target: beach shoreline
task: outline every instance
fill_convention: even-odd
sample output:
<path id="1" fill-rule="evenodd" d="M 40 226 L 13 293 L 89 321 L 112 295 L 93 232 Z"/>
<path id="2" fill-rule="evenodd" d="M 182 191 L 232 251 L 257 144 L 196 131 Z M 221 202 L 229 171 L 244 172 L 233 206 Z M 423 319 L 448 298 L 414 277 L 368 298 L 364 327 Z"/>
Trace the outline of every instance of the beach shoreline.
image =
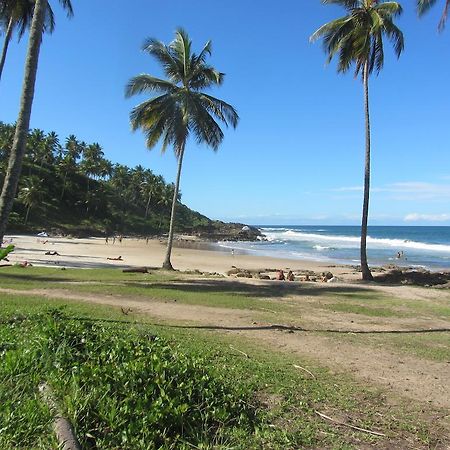
<path id="1" fill-rule="evenodd" d="M 13 234 L 5 236 L 5 241 L 16 245 L 15 251 L 8 256 L 9 262 L 2 263 L 12 265 L 28 265 L 58 268 L 109 268 L 126 269 L 144 267 L 151 270 L 160 269 L 165 256 L 167 243 L 165 237 L 142 238 L 132 237 L 123 237 L 122 242 L 117 238 L 107 240 L 99 237 L 79 238 L 55 236 L 39 236 Z M 275 280 L 280 270 L 286 275 L 292 270 L 296 281 L 327 281 L 331 278 L 332 282 L 354 283 L 361 282 L 361 273 L 358 264 L 342 264 L 331 261 L 318 261 L 311 259 L 294 259 L 252 254 L 246 251 L 223 246 L 219 243 L 201 239 L 193 235 L 176 235 L 172 252 L 172 264 L 175 269 L 183 272 L 258 279 Z M 449 274 L 443 269 L 424 270 L 392 264 L 387 266 L 370 266 L 374 276 L 380 277 L 379 281 L 391 284 L 420 284 L 424 285 L 445 284 L 449 282 Z M 443 279 L 437 280 L 443 272 Z M 423 277 L 420 272 L 425 273 Z"/>
<path id="2" fill-rule="evenodd" d="M 74 238 L 54 236 L 44 237 L 14 234 L 5 236 L 5 240 L 12 241 L 16 248 L 9 258 L 10 264 L 19 264 L 24 261 L 36 266 L 82 268 L 108 268 L 143 267 L 160 268 L 164 259 L 166 244 L 164 238 L 140 239 L 132 237 L 123 238 L 121 244 L 117 238 L 115 244 L 110 238 L 108 243 L 102 238 Z M 195 271 L 225 275 L 231 270 L 237 268 L 249 271 L 273 272 L 277 270 L 299 272 L 331 272 L 335 277 L 347 281 L 359 279 L 360 274 L 355 266 L 320 262 L 312 260 L 301 260 L 252 255 L 244 251 L 232 251 L 216 243 L 199 239 L 194 236 L 180 235 L 175 238 L 172 254 L 172 263 L 175 268 L 182 271 Z M 120 257 L 120 260 L 108 259 Z M 45 255 L 49 252 L 58 254 Z"/>

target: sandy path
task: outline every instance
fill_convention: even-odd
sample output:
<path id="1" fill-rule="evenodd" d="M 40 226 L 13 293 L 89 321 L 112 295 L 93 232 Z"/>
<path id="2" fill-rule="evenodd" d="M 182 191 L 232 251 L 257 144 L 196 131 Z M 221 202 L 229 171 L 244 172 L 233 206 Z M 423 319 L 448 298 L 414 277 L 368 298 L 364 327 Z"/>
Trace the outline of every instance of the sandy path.
<path id="1" fill-rule="evenodd" d="M 270 323 L 255 323 L 255 311 L 195 305 L 186 305 L 171 301 L 152 300 L 94 294 L 78 294 L 62 289 L 46 289 L 23 290 L 0 289 L 3 294 L 37 295 L 52 298 L 60 298 L 133 309 L 133 313 L 139 312 L 175 325 L 198 326 L 208 329 L 241 335 L 263 343 L 277 350 L 312 359 L 323 365 L 339 371 L 346 372 L 364 381 L 382 386 L 405 397 L 425 402 L 437 407 L 450 408 L 450 362 L 443 363 L 419 359 L 411 356 L 401 355 L 383 348 L 373 348 L 357 344 L 351 344 L 340 341 L 335 334 L 324 335 L 313 332 L 307 332 L 277 329 Z"/>

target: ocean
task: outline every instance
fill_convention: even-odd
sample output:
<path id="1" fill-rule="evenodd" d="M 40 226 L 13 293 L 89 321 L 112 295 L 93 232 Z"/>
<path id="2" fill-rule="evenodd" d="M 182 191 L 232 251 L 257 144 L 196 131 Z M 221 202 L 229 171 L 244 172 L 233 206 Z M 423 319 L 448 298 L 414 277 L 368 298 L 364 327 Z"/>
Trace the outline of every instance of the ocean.
<path id="1" fill-rule="evenodd" d="M 355 265 L 359 264 L 360 226 L 260 226 L 260 230 L 266 236 L 267 240 L 254 242 L 219 242 L 220 247 L 233 249 L 237 252 L 244 252 L 250 254 L 280 258 L 311 260 L 333 264 L 346 264 Z M 389 264 L 394 264 L 400 266 L 433 269 L 450 269 L 450 227 L 438 226 L 371 226 L 368 231 L 367 248 L 369 264 L 373 266 L 381 266 Z"/>

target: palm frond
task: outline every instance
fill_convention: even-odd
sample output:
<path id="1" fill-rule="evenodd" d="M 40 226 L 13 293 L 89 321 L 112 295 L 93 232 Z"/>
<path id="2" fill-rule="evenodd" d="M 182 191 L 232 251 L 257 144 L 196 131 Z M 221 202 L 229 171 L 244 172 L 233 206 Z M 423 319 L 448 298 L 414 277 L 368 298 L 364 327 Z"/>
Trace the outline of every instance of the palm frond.
<path id="1" fill-rule="evenodd" d="M 137 94 L 141 94 L 147 92 L 157 92 L 172 93 L 177 91 L 178 87 L 174 84 L 172 82 L 160 79 L 147 74 L 142 74 L 132 78 L 128 83 L 125 90 L 125 95 L 127 98 Z"/>

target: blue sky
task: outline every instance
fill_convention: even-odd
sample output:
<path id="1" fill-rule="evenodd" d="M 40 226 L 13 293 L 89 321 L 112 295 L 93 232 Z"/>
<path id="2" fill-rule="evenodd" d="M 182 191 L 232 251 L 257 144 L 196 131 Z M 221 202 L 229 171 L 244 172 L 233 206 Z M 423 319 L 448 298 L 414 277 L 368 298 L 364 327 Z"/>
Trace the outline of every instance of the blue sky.
<path id="1" fill-rule="evenodd" d="M 212 218 L 258 224 L 360 224 L 364 147 L 363 85 L 350 74 L 337 75 L 334 64 L 327 66 L 320 43 L 310 44 L 308 38 L 320 25 L 343 14 L 339 7 L 322 5 L 319 0 L 252 1 L 248 0 L 215 1 L 147 0 L 73 1 L 76 17 L 67 21 L 56 0 L 50 0 L 58 16 L 54 35 L 45 36 L 42 48 L 31 126 L 57 132 L 63 138 L 72 133 L 86 142 L 99 142 L 110 160 L 133 166 L 141 164 L 171 181 L 175 178 L 176 162 L 171 150 L 162 156 L 159 150 L 146 151 L 143 134 L 130 132 L 129 112 L 141 98 L 124 99 L 124 86 L 132 76 L 145 72 L 161 76 L 160 68 L 140 49 L 145 37 L 154 37 L 169 43 L 176 28 L 182 26 L 190 34 L 195 49 L 200 49 L 209 38 L 213 43 L 212 65 L 226 73 L 225 83 L 212 93 L 237 107 L 240 117 L 238 128 L 225 130 L 225 140 L 217 153 L 191 142 L 187 148 L 181 183 L 183 202 Z M 405 53 L 397 61 L 387 43 L 385 67 L 380 76 L 371 78 L 372 160 L 372 188 L 369 224 L 427 225 L 431 224 L 450 225 L 450 169 L 449 128 L 450 30 L 437 34 L 440 4 L 422 20 L 416 18 L 413 0 L 403 0 L 404 14 L 397 22 L 405 35 Z M 13 122 L 17 117 L 27 37 L 11 46 L 0 87 L 0 121 Z"/>

